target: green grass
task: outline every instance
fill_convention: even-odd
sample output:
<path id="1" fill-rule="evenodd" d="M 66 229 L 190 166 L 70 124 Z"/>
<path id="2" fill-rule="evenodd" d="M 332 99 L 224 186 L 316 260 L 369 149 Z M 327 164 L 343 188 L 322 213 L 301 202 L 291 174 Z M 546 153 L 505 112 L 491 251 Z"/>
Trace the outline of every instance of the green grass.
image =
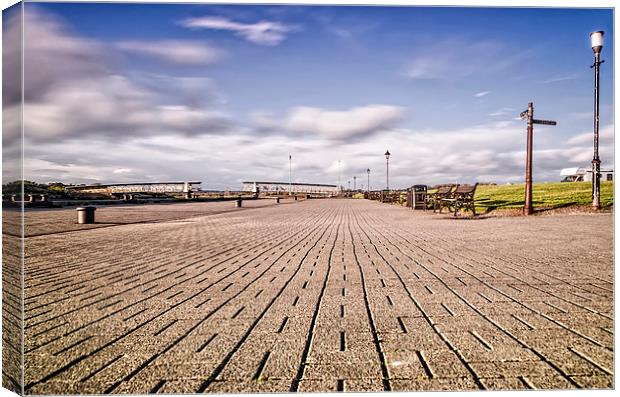
<path id="1" fill-rule="evenodd" d="M 578 205 L 591 205 L 591 182 L 572 182 L 570 183 L 538 183 L 533 185 L 533 204 L 535 209 L 552 209 Z M 482 213 L 497 210 L 522 208 L 524 204 L 525 184 L 517 185 L 488 185 L 478 186 L 475 196 L 476 210 Z M 601 206 L 604 208 L 613 206 L 613 182 L 601 182 Z"/>

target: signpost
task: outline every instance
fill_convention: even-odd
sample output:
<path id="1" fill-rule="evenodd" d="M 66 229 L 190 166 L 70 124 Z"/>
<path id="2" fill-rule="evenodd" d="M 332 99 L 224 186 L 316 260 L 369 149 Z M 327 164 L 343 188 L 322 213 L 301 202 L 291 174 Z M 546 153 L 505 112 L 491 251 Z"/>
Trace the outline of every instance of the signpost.
<path id="1" fill-rule="evenodd" d="M 527 119 L 527 144 L 526 167 L 526 185 L 525 198 L 524 215 L 530 215 L 533 213 L 532 195 L 532 167 L 533 145 L 533 124 L 550 125 L 557 126 L 557 121 L 533 119 L 534 108 L 532 102 L 530 102 L 527 109 L 519 114 L 522 119 Z"/>

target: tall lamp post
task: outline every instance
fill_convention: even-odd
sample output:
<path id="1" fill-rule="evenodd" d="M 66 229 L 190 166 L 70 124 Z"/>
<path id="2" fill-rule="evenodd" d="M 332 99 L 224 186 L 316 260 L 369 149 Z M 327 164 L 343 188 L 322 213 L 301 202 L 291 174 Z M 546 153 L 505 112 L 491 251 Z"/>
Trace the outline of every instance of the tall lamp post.
<path id="1" fill-rule="evenodd" d="M 290 154 L 289 157 L 289 195 L 291 195 L 292 191 L 292 168 L 291 164 L 292 160 L 292 156 Z"/>
<path id="2" fill-rule="evenodd" d="M 595 73 L 594 102 L 594 151 L 592 163 L 592 208 L 595 210 L 600 210 L 600 171 L 599 144 L 599 72 L 600 64 L 604 62 L 600 60 L 600 55 L 603 45 L 603 31 L 598 31 L 590 33 L 591 43 L 595 59 L 591 68 L 594 68 Z"/>
<path id="3" fill-rule="evenodd" d="M 366 170 L 367 174 L 367 180 L 368 178 L 367 183 L 368 181 L 367 186 L 367 191 L 369 194 L 370 190 L 370 185 L 369 181 L 370 175 L 370 170 L 369 168 Z"/>
<path id="4" fill-rule="evenodd" d="M 525 194 L 525 202 L 524 211 L 525 215 L 529 215 L 533 214 L 532 193 L 532 175 L 533 141 L 533 116 L 534 110 L 533 103 L 529 101 L 527 111 L 527 139 L 526 162 Z"/>
<path id="5" fill-rule="evenodd" d="M 354 181 L 354 191 L 356 191 L 356 176 L 353 177 Z"/>
<path id="6" fill-rule="evenodd" d="M 338 160 L 338 191 L 341 191 L 341 160 Z"/>
<path id="7" fill-rule="evenodd" d="M 389 158 L 391 154 L 390 154 L 389 150 L 386 150 L 385 156 L 386 158 L 386 185 L 388 192 L 389 190 Z"/>

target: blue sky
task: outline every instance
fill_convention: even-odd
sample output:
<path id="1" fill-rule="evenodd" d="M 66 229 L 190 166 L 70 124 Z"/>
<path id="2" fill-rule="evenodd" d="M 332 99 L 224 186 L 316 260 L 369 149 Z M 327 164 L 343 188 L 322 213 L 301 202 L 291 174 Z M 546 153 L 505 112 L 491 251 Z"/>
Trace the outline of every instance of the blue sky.
<path id="1" fill-rule="evenodd" d="M 593 54 L 588 41 L 592 30 L 606 31 L 602 71 L 601 119 L 603 168 L 613 168 L 613 132 L 612 91 L 613 51 L 612 10 L 600 9 L 251 6 L 112 4 L 64 4 L 26 4 L 26 90 L 34 92 L 25 105 L 27 153 L 33 160 L 26 177 L 43 182 L 119 182 L 133 180 L 202 179 L 204 189 L 238 188 L 241 180 L 288 179 L 288 153 L 293 155 L 294 179 L 301 182 L 337 183 L 339 159 L 343 182 L 371 167 L 374 187 L 382 187 L 385 176 L 383 152 L 392 151 L 391 172 L 392 187 L 463 181 L 523 182 L 525 123 L 515 118 L 533 100 L 537 117 L 558 120 L 558 127 L 539 127 L 535 132 L 535 180 L 558 180 L 560 168 L 588 165 L 591 159 Z M 3 32 L 11 26 L 5 11 Z M 35 41 L 45 35 L 47 44 Z"/>

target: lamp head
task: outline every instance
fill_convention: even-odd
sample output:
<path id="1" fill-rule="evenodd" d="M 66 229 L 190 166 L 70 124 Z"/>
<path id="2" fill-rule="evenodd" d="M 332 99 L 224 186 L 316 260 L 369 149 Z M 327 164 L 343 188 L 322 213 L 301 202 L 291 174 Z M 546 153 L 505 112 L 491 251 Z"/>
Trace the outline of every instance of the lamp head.
<path id="1" fill-rule="evenodd" d="M 593 50 L 595 54 L 597 54 L 601 52 L 603 45 L 603 38 L 604 32 L 602 31 L 595 31 L 590 34 L 591 44 Z"/>
<path id="2" fill-rule="evenodd" d="M 391 154 L 390 153 L 388 149 L 385 154 L 386 159 L 388 159 L 388 161 Z"/>

